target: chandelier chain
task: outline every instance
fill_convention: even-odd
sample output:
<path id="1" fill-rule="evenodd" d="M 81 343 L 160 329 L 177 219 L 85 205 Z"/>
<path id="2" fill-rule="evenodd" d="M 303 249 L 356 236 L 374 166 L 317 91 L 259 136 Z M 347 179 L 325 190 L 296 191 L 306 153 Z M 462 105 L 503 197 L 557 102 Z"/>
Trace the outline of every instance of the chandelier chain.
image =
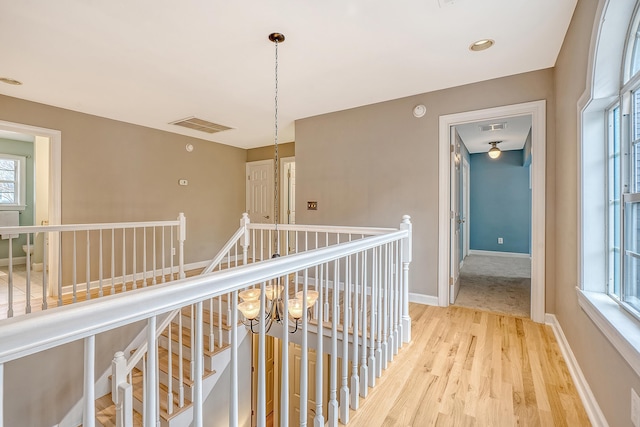
<path id="1" fill-rule="evenodd" d="M 275 237 L 274 241 L 275 249 L 275 254 L 279 254 L 279 234 L 278 230 L 279 218 L 279 163 L 278 140 L 278 44 L 278 40 L 275 40 L 275 95 L 274 99 L 275 103 L 275 131 L 274 142 L 275 150 L 274 161 L 275 163 L 274 168 L 275 172 L 274 183 L 275 186 L 274 191 L 274 203 Z"/>

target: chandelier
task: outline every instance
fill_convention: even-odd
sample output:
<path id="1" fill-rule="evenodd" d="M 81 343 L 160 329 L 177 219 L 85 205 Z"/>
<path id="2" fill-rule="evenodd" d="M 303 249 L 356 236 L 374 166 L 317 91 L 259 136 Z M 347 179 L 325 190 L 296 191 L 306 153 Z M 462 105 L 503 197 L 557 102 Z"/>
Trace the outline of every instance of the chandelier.
<path id="1" fill-rule="evenodd" d="M 258 333 L 252 328 L 261 322 L 265 322 L 265 331 L 269 331 L 274 321 L 281 324 L 288 324 L 284 308 L 284 301 L 282 295 L 285 287 L 274 280 L 275 283 L 264 285 L 262 289 L 258 287 L 239 292 L 239 297 L 244 301 L 238 304 L 238 308 L 246 319 L 245 326 L 249 327 L 252 333 Z M 307 290 L 307 297 L 306 306 L 303 302 L 303 291 L 299 291 L 295 294 L 295 298 L 288 299 L 288 314 L 293 322 L 293 330 L 289 330 L 290 333 L 295 333 L 298 329 L 299 323 L 305 309 L 310 310 L 315 303 L 318 297 L 318 292 L 313 290 Z M 260 298 L 263 291 L 267 302 L 263 318 L 259 318 L 261 305 Z"/>
<path id="2" fill-rule="evenodd" d="M 268 333 L 274 321 L 281 324 L 289 324 L 285 310 L 285 302 L 282 294 L 289 295 L 281 283 L 282 278 L 273 279 L 269 284 L 264 284 L 262 288 L 257 287 L 238 292 L 242 302 L 238 304 L 238 308 L 246 320 L 244 324 L 250 328 L 252 333 L 257 333 L 252 328 L 260 322 L 265 322 L 265 328 Z M 279 224 L 279 164 L 278 141 L 278 45 L 286 40 L 282 33 L 272 33 L 268 37 L 275 45 L 275 79 L 274 152 L 274 217 L 275 225 L 273 258 L 279 257 L 278 222 Z M 309 310 L 315 303 L 318 297 L 318 292 L 313 290 L 307 290 L 306 305 L 303 301 L 304 297 L 303 291 L 296 292 L 295 297 L 287 300 L 288 315 L 293 321 L 293 330 L 289 330 L 290 334 L 296 332 L 305 309 Z M 265 301 L 268 306 L 264 308 L 264 318 L 259 318 L 261 305 L 261 292 L 265 293 Z"/>

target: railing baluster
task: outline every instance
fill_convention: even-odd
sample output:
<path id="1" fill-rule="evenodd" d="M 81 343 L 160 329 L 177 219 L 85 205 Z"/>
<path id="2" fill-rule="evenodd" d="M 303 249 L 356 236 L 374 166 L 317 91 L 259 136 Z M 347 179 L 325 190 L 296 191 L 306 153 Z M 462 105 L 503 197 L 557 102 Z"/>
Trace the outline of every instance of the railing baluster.
<path id="1" fill-rule="evenodd" d="M 13 307 L 13 251 L 10 249 L 13 248 L 13 235 L 9 235 L 9 246 L 10 250 L 8 252 L 9 263 L 8 266 L 8 309 L 7 314 L 8 318 L 13 317 L 14 312 Z"/>
<path id="2" fill-rule="evenodd" d="M 362 311 L 361 309 L 362 316 L 361 318 L 362 322 L 362 343 L 360 367 L 360 396 L 366 398 L 368 394 L 368 377 L 367 354 L 367 323 L 368 325 L 367 311 L 367 255 L 368 251 L 362 251 Z"/>
<path id="3" fill-rule="evenodd" d="M 281 395 L 280 404 L 281 402 L 280 421 L 280 425 L 283 427 L 288 427 L 289 403 L 289 344 L 288 315 L 289 309 L 288 305 L 289 301 L 289 290 L 288 277 L 286 276 L 280 278 L 276 278 L 276 293 L 281 280 L 285 281 L 282 291 L 283 306 L 284 326 L 282 329 L 282 350 L 281 354 L 282 362 L 281 364 L 282 368 Z M 306 299 L 303 297 L 303 304 L 306 304 Z"/>
<path id="4" fill-rule="evenodd" d="M 143 403 L 145 407 L 145 413 L 147 417 L 145 420 L 145 427 L 155 427 L 158 421 L 159 423 L 157 403 L 157 397 L 159 385 L 157 373 L 158 364 L 157 353 L 156 324 L 156 317 L 155 315 L 148 318 L 147 325 L 147 369 L 145 381 L 147 394 L 144 397 Z"/>
<path id="5" fill-rule="evenodd" d="M 306 427 L 308 418 L 307 412 L 308 394 L 308 334 L 309 310 L 305 308 L 303 311 L 302 321 L 301 352 L 300 379 L 300 401 L 299 405 L 300 409 L 300 417 L 299 421 L 301 427 Z M 306 302 L 308 293 L 308 269 L 305 269 L 303 276 L 303 296 L 302 301 Z M 322 357 L 318 352 L 316 357 Z M 288 400 L 288 395 L 284 397 Z M 320 363 L 318 360 L 316 363 Z"/>
<path id="6" fill-rule="evenodd" d="M 90 232 L 88 229 L 86 232 L 86 254 L 85 271 L 86 289 L 86 293 L 85 300 L 91 300 L 90 277 Z"/>
<path id="7" fill-rule="evenodd" d="M 382 337 L 383 309 L 382 305 L 383 297 L 383 287 L 384 281 L 382 261 L 382 247 L 378 247 L 377 254 L 377 277 L 378 279 L 376 283 L 376 329 L 377 343 L 375 355 L 376 355 L 375 376 L 380 379 L 382 373 Z"/>
<path id="8" fill-rule="evenodd" d="M 111 231 L 111 295 L 115 294 L 115 239 L 115 228 L 112 228 Z"/>
<path id="9" fill-rule="evenodd" d="M 324 359 L 323 346 L 323 332 L 324 328 L 323 323 L 323 310 L 319 309 L 317 312 L 317 329 L 316 336 L 317 340 L 316 357 L 316 376 L 315 380 L 316 388 L 315 392 L 316 410 L 314 420 L 314 427 L 324 427 L 325 423 L 323 413 L 323 368 L 325 357 Z M 324 270 L 321 265 L 319 269 L 316 265 L 316 285 L 320 287 L 318 290 L 318 306 L 322 308 L 323 300 L 323 272 Z M 316 244 L 317 242 L 317 232 L 316 234 Z M 318 278 L 318 271 L 320 275 Z"/>
<path id="10" fill-rule="evenodd" d="M 134 226 L 132 229 L 132 240 L 133 238 L 132 245 L 132 281 L 133 283 L 132 287 L 133 289 L 137 289 L 137 279 L 136 275 L 137 267 L 136 263 L 137 259 L 137 248 L 136 229 Z"/>
<path id="11" fill-rule="evenodd" d="M 162 230 L 161 237 L 161 249 L 162 247 L 161 254 L 162 259 L 161 264 L 162 270 L 161 283 L 165 283 L 166 279 L 165 262 L 166 255 L 165 252 L 165 228 L 163 225 L 161 229 Z"/>
<path id="12" fill-rule="evenodd" d="M 388 251 L 386 263 L 388 267 L 388 302 L 387 302 L 389 309 L 388 322 L 387 326 L 389 331 L 388 346 L 387 350 L 388 352 L 388 361 L 393 363 L 394 355 L 395 338 L 394 335 L 394 304 L 395 300 L 394 293 L 393 261 L 393 244 L 387 244 Z"/>
<path id="13" fill-rule="evenodd" d="M 401 328 L 402 324 L 400 322 L 400 311 L 401 303 L 400 305 L 401 293 L 400 285 L 399 268 L 399 260 L 400 262 L 399 252 L 400 246 L 398 240 L 395 243 L 394 283 L 395 287 L 395 310 L 394 333 L 395 343 L 394 350 L 394 354 L 398 354 L 401 343 L 401 336 L 402 338 Z"/>
<path id="14" fill-rule="evenodd" d="M 189 328 L 190 334 L 190 361 L 189 378 L 192 382 L 194 380 L 195 368 L 194 360 L 195 354 L 194 350 L 195 346 L 195 335 L 193 332 L 195 329 L 194 305 L 192 304 L 190 307 L 190 330 Z"/>
<path id="15" fill-rule="evenodd" d="M 62 232 L 59 232 L 58 235 L 58 270 L 57 268 L 58 276 L 58 306 L 63 306 L 62 295 L 62 258 L 63 260 L 62 251 Z"/>
<path id="16" fill-rule="evenodd" d="M 232 324 L 230 341 L 231 349 L 230 372 L 231 376 L 230 383 L 230 399 L 229 426 L 235 426 L 239 425 L 238 410 L 239 391 L 238 380 L 238 338 L 237 334 L 238 324 L 238 312 L 237 308 L 238 298 L 238 291 L 234 291 L 231 295 L 228 294 L 228 298 L 231 298 L 231 324 Z"/>
<path id="17" fill-rule="evenodd" d="M 31 313 L 31 261 L 30 237 L 27 233 L 27 242 L 26 265 L 26 306 L 25 311 L 27 314 Z M 12 252 L 13 248 L 12 246 L 9 246 L 9 251 Z"/>
<path id="18" fill-rule="evenodd" d="M 223 328 L 222 307 L 222 296 L 218 296 L 218 346 L 222 348 L 223 334 Z"/>
<path id="19" fill-rule="evenodd" d="M 173 360 L 172 341 L 172 331 L 173 321 L 171 321 L 168 326 L 168 343 L 167 347 L 168 351 L 167 378 L 168 376 L 167 385 L 167 413 L 172 415 L 174 402 L 173 395 L 173 365 L 172 358 Z M 180 313 L 177 314 L 180 315 Z"/>
<path id="20" fill-rule="evenodd" d="M 183 315 L 181 309 L 177 316 L 178 318 L 178 359 L 179 381 L 179 392 L 178 396 L 179 400 L 179 406 L 180 408 L 184 407 L 184 375 L 183 352 Z"/>
<path id="21" fill-rule="evenodd" d="M 143 227 L 143 257 L 142 255 L 143 269 L 142 275 L 143 285 L 141 286 L 146 287 L 147 285 L 147 240 L 146 231 L 147 227 Z"/>
<path id="22" fill-rule="evenodd" d="M 95 344 L 95 334 L 84 338 L 84 374 L 83 389 L 83 427 L 91 427 L 95 426 Z"/>
<path id="23" fill-rule="evenodd" d="M 186 277 L 186 274 L 184 268 L 184 243 L 186 240 L 186 218 L 184 213 L 180 212 L 178 217 L 179 223 L 179 257 L 179 278 L 182 279 Z"/>
<path id="24" fill-rule="evenodd" d="M 214 313 L 213 307 L 214 298 L 210 298 L 209 301 L 209 351 L 213 353 L 214 347 L 214 325 L 213 321 Z"/>
<path id="25" fill-rule="evenodd" d="M 175 253 L 174 240 L 174 228 L 172 225 L 170 228 L 170 257 L 169 255 L 170 263 L 170 280 L 172 281 L 175 279 L 174 274 L 174 257 Z"/>
<path id="26" fill-rule="evenodd" d="M 330 384 L 328 408 L 328 425 L 331 427 L 337 427 L 338 423 L 338 413 L 339 409 L 337 399 L 337 378 L 338 374 L 337 367 L 337 320 L 339 289 L 339 260 L 334 260 L 334 267 L 332 296 L 331 326 L 330 379 Z"/>
<path id="27" fill-rule="evenodd" d="M 381 349 L 382 353 L 381 362 L 382 369 L 387 369 L 388 365 L 388 290 L 388 283 L 389 285 L 388 276 L 389 271 L 388 264 L 388 244 L 381 248 L 381 256 L 382 262 L 381 268 L 383 271 L 383 279 L 382 284 L 383 288 L 381 294 L 381 300 L 382 318 L 380 323 L 382 330 L 382 345 Z"/>
<path id="28" fill-rule="evenodd" d="M 104 295 L 103 292 L 103 231 L 99 229 L 99 257 L 98 255 L 99 261 L 99 274 L 98 272 L 99 278 L 99 297 L 102 297 Z"/>
<path id="29" fill-rule="evenodd" d="M 157 284 L 156 277 L 156 241 L 157 227 L 153 227 L 153 238 L 152 259 L 152 267 L 153 271 L 152 276 L 152 285 L 156 285 Z"/>
<path id="30" fill-rule="evenodd" d="M 73 231 L 73 252 L 72 275 L 73 297 L 73 303 L 77 303 L 77 283 L 76 276 L 77 272 L 76 271 L 77 258 L 76 239 L 76 231 Z"/>
<path id="31" fill-rule="evenodd" d="M 344 257 L 344 268 L 345 274 L 343 296 L 343 307 L 344 311 L 342 329 L 343 327 L 342 342 L 342 385 L 340 391 L 340 421 L 344 424 L 348 424 L 349 420 L 349 397 L 348 374 L 348 369 L 349 329 L 349 311 L 351 286 L 350 275 L 350 261 L 349 257 Z"/>
<path id="32" fill-rule="evenodd" d="M 260 296 L 259 327 L 259 335 L 258 339 L 259 343 L 258 348 L 258 382 L 257 405 L 257 418 L 256 420 L 258 427 L 266 427 L 266 373 L 265 352 L 266 348 L 265 341 L 265 319 L 266 321 L 265 310 L 266 303 L 265 292 L 266 282 L 263 282 L 261 288 Z"/>
<path id="33" fill-rule="evenodd" d="M 42 309 L 44 312 L 48 307 L 49 284 L 48 267 L 48 263 L 49 259 L 48 255 L 49 241 L 49 237 L 47 232 L 44 232 L 43 237 L 43 268 L 42 273 L 43 277 L 42 284 L 42 296 L 43 294 Z M 36 235 L 34 233 L 34 240 Z"/>
<path id="34" fill-rule="evenodd" d="M 122 230 L 122 279 L 123 291 L 127 291 L 126 284 L 126 230 L 124 227 Z"/>
<path id="35" fill-rule="evenodd" d="M 357 410 L 359 406 L 359 378 L 358 374 L 359 338 L 359 292 L 360 274 L 359 265 L 360 267 L 359 258 L 360 254 L 356 253 L 354 256 L 355 260 L 354 273 L 354 280 L 353 311 L 353 336 L 352 363 L 352 370 L 350 394 L 350 406 L 352 410 Z"/>
<path id="36" fill-rule="evenodd" d="M 4 363 L 0 363 L 0 395 L 4 396 Z M 4 399 L 0 399 L 0 427 L 4 427 Z"/>
<path id="37" fill-rule="evenodd" d="M 370 324 L 369 331 L 370 337 L 368 366 L 369 382 L 369 387 L 375 387 L 376 371 L 376 367 L 375 344 L 377 304 L 376 305 L 377 289 L 377 253 L 376 248 L 372 248 L 372 274 L 371 287 L 370 310 Z"/>
<path id="38" fill-rule="evenodd" d="M 201 300 L 195 304 L 195 330 L 193 334 L 195 334 L 195 348 L 192 348 L 192 353 L 195 353 L 195 368 L 194 391 L 194 398 L 193 402 L 194 406 L 194 412 L 193 427 L 202 427 L 203 423 L 203 391 L 202 387 L 203 379 L 203 327 L 203 304 Z"/>

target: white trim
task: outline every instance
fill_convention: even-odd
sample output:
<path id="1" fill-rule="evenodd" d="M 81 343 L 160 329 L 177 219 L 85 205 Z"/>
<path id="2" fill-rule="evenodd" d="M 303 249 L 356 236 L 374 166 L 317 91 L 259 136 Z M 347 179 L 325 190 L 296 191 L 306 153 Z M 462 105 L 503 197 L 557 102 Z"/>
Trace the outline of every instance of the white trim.
<path id="1" fill-rule="evenodd" d="M 546 257 L 545 226 L 546 116 L 546 100 L 531 102 L 441 116 L 439 120 L 439 221 L 438 254 L 448 254 L 438 258 L 438 297 L 440 306 L 448 306 L 449 252 L 449 229 L 450 225 L 449 212 L 450 185 L 449 160 L 449 130 L 451 126 L 466 123 L 515 116 L 530 115 L 532 119 L 532 152 L 533 156 L 532 169 L 532 232 L 531 319 L 539 323 L 544 322 L 545 304 L 545 261 Z"/>
<path id="2" fill-rule="evenodd" d="M 587 413 L 592 425 L 596 426 L 609 427 L 606 419 L 600 408 L 596 399 L 592 392 L 590 387 L 567 340 L 562 328 L 555 315 L 551 314 L 545 314 L 545 323 L 550 326 L 553 331 L 575 386 Z"/>
<path id="3" fill-rule="evenodd" d="M 48 218 L 50 225 L 57 225 L 61 224 L 61 146 L 62 144 L 61 131 L 57 130 L 4 121 L 0 121 L 0 129 L 37 136 L 45 137 L 49 139 L 50 162 L 49 167 L 49 195 Z M 50 265 L 49 270 L 50 295 L 57 291 L 58 269 L 58 235 L 53 235 L 49 242 L 48 260 Z"/>
<path id="4" fill-rule="evenodd" d="M 26 256 L 22 257 L 12 257 L 13 265 L 21 265 L 26 264 Z M 9 259 L 7 258 L 3 258 L 1 259 L 0 260 L 0 266 L 8 266 L 9 264 Z"/>
<path id="5" fill-rule="evenodd" d="M 524 258 L 531 258 L 531 254 L 522 253 L 504 252 L 498 251 L 476 250 L 469 250 L 469 255 L 495 256 L 505 257 Z"/>
<path id="6" fill-rule="evenodd" d="M 416 303 L 424 305 L 437 306 L 439 305 L 439 301 L 437 296 L 427 295 L 416 293 L 409 293 L 409 302 Z"/>
<path id="7" fill-rule="evenodd" d="M 605 293 L 585 291 L 577 288 L 578 303 L 587 315 L 626 361 L 636 374 L 640 376 L 640 324 L 614 300 Z"/>

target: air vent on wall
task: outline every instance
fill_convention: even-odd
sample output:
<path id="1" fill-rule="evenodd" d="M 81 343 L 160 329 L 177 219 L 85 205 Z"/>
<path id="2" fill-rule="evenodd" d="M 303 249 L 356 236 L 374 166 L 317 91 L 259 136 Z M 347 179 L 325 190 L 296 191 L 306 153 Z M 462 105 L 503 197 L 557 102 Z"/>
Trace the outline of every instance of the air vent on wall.
<path id="1" fill-rule="evenodd" d="M 232 128 L 201 119 L 194 117 L 190 117 L 169 123 L 172 124 L 196 130 L 212 134 L 215 133 L 224 131 Z"/>
<path id="2" fill-rule="evenodd" d="M 506 129 L 507 125 L 506 121 L 501 123 L 498 123 L 486 125 L 481 125 L 479 126 L 480 130 L 484 132 L 489 131 L 493 131 Z"/>

